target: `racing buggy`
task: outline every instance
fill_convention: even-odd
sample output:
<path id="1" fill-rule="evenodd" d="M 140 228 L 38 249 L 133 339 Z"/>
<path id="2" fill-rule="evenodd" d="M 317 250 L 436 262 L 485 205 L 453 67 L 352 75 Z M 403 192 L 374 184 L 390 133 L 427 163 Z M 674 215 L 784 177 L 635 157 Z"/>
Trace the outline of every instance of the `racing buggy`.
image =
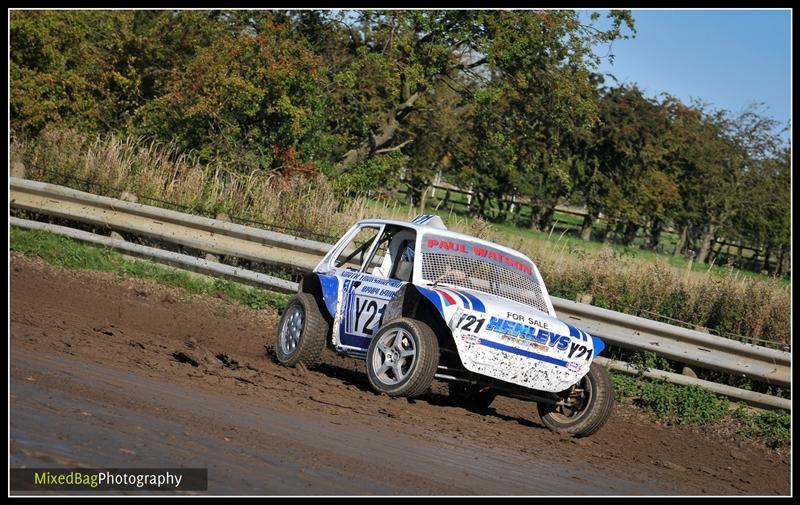
<path id="1" fill-rule="evenodd" d="M 310 274 L 303 277 L 298 294 L 291 299 L 279 322 L 275 351 L 278 362 L 289 367 L 303 363 L 308 369 L 317 365 L 326 344 L 339 354 L 365 360 L 369 383 L 376 391 L 392 396 L 418 397 L 427 391 L 435 378 L 447 382 L 450 396 L 467 408 L 483 412 L 498 394 L 536 402 L 541 421 L 551 430 L 579 437 L 590 435 L 603 427 L 614 405 L 613 388 L 606 369 L 592 360 L 605 348 L 602 340 L 558 319 L 536 264 L 520 252 L 477 238 L 447 230 L 439 216 L 422 215 L 409 222 L 375 219 L 358 221 L 333 247 Z"/>

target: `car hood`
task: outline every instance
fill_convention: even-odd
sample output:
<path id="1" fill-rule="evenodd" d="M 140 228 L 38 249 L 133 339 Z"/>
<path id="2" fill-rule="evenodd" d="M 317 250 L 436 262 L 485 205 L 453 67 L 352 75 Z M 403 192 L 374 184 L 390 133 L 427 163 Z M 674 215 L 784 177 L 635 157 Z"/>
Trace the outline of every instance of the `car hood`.
<path id="1" fill-rule="evenodd" d="M 601 340 L 569 324 L 539 310 L 498 296 L 462 288 L 455 289 L 448 285 L 438 285 L 434 287 L 417 287 L 420 293 L 433 303 L 450 329 L 462 362 L 466 369 L 505 381 L 536 389 L 555 392 L 564 390 L 588 372 L 592 359 L 605 348 Z"/>

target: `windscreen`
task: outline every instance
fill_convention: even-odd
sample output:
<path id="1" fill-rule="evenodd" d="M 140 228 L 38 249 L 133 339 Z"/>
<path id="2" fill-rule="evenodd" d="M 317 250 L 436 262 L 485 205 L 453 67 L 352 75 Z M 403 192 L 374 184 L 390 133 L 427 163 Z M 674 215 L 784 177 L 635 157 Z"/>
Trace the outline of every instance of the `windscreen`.
<path id="1" fill-rule="evenodd" d="M 424 281 L 435 282 L 476 290 L 509 299 L 535 308 L 549 314 L 543 289 L 530 260 L 476 242 L 431 234 L 426 234 L 422 240 L 422 277 Z"/>

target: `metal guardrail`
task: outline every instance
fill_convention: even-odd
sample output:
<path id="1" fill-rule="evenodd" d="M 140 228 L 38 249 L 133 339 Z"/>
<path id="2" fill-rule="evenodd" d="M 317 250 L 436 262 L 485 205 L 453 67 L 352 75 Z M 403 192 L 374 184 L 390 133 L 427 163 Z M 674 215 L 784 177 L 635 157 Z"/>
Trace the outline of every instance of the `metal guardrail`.
<path id="1" fill-rule="evenodd" d="M 152 219 L 162 223 L 173 224 L 188 228 L 244 240 L 264 245 L 284 247 L 299 252 L 314 254 L 326 254 L 331 246 L 325 243 L 292 236 L 268 230 L 241 225 L 229 222 L 126 201 L 92 194 L 57 185 L 13 177 L 10 177 L 13 206 L 23 208 L 28 200 L 24 199 L 24 194 L 43 196 L 51 205 L 40 209 L 48 209 L 61 202 L 71 202 L 88 207 L 107 210 L 108 214 L 104 215 L 103 219 L 112 219 L 114 211 L 121 213 L 128 219 L 133 216 Z M 73 214 L 67 213 L 64 217 L 72 218 Z M 51 211 L 52 215 L 59 215 L 57 211 Z"/>
<path id="2" fill-rule="evenodd" d="M 699 367 L 758 379 L 767 383 L 785 387 L 790 386 L 790 353 L 724 338 L 660 322 L 554 297 L 552 303 L 562 319 L 572 319 L 575 324 L 588 332 L 616 345 L 634 350 L 651 351 L 663 357 Z"/>
<path id="3" fill-rule="evenodd" d="M 310 270 L 319 262 L 319 258 L 331 247 L 327 244 L 214 219 L 207 218 L 91 194 L 60 186 L 11 177 L 11 207 L 122 231 L 130 232 L 216 254 L 234 256 L 254 261 L 301 270 Z"/>
<path id="4" fill-rule="evenodd" d="M 69 237 L 80 241 L 111 248 L 129 255 L 199 273 L 228 279 L 258 287 L 266 286 L 279 292 L 292 293 L 298 291 L 298 283 L 255 272 L 188 255 L 133 243 L 68 227 L 11 217 L 10 224 L 25 229 L 45 231 Z"/>
<path id="5" fill-rule="evenodd" d="M 254 260 L 307 272 L 311 270 L 331 245 L 221 221 L 94 195 L 69 188 L 11 177 L 11 207 L 143 235 L 209 252 Z M 739 342 L 671 325 L 553 297 L 553 304 L 560 317 L 573 320 L 585 330 L 613 344 L 636 350 L 650 351 L 669 359 L 785 387 L 790 385 L 791 358 L 790 353 Z M 138 256 L 207 274 L 225 277 L 286 292 L 296 291 L 296 284 L 269 276 L 151 247 L 147 247 L 65 227 L 12 218 L 12 225 L 52 231 L 81 240 L 115 248 Z M 672 382 L 693 384 L 762 407 L 791 409 L 789 400 L 657 370 L 645 372 Z M 629 373 L 639 372 L 631 364 L 601 360 L 613 368 Z"/>

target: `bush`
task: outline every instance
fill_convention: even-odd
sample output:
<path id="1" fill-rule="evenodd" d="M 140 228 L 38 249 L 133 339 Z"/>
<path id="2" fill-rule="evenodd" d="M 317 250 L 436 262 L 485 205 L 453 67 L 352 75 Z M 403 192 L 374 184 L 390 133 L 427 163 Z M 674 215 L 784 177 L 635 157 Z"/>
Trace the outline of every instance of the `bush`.
<path id="1" fill-rule="evenodd" d="M 408 162 L 409 157 L 396 152 L 383 155 L 377 155 L 353 165 L 346 172 L 335 179 L 333 186 L 337 193 L 345 197 L 362 195 L 370 193 L 379 188 L 392 187 L 397 180 L 397 175 L 402 167 Z"/>
<path id="2" fill-rule="evenodd" d="M 763 437 L 770 446 L 774 447 L 788 444 L 791 440 L 791 414 L 782 410 L 766 411 L 754 413 L 747 410 L 743 405 L 739 405 L 733 412 L 733 417 L 739 421 L 739 434 L 748 437 Z"/>
<path id="3" fill-rule="evenodd" d="M 789 445 L 791 439 L 791 413 L 782 410 L 766 411 L 754 411 L 741 404 L 731 411 L 728 399 L 695 386 L 685 386 L 670 384 L 663 381 L 654 381 L 640 377 L 615 373 L 611 373 L 611 378 L 617 399 L 621 404 L 631 400 L 633 404 L 651 413 L 658 419 L 677 424 L 703 426 L 734 423 L 734 428 L 739 435 L 749 438 L 758 438 L 772 448 Z"/>
<path id="4" fill-rule="evenodd" d="M 671 384 L 664 381 L 653 381 L 636 377 L 617 374 L 612 374 L 612 379 L 617 397 L 621 399 L 632 398 L 635 404 L 653 413 L 657 418 L 678 424 L 705 425 L 722 420 L 728 412 L 729 400 L 696 386 L 684 386 Z"/>

